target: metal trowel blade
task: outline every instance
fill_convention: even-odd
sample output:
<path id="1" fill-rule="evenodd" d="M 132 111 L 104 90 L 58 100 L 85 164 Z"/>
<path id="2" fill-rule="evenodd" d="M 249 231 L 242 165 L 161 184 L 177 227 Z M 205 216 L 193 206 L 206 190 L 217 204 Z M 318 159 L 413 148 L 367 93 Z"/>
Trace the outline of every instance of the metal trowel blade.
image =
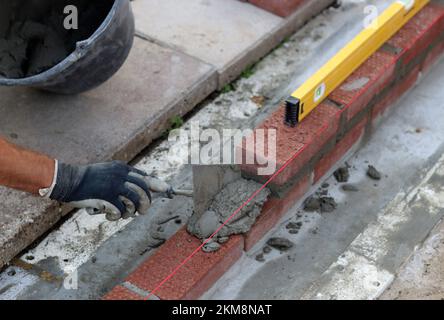
<path id="1" fill-rule="evenodd" d="M 194 193 L 193 197 L 194 203 L 194 211 L 197 216 L 201 216 L 209 207 L 215 196 L 228 184 L 240 178 L 241 178 L 241 171 L 237 166 L 231 165 L 193 165 L 193 181 Z"/>

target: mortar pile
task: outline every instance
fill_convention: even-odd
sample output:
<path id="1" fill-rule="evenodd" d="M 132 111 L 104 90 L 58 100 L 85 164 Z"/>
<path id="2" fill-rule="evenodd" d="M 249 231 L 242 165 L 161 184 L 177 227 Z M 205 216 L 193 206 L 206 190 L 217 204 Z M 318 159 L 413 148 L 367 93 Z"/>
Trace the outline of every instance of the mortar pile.
<path id="1" fill-rule="evenodd" d="M 38 74 L 47 70 L 59 63 L 75 50 L 77 42 L 89 38 L 105 19 L 115 0 L 92 1 L 88 0 L 0 0 L 0 76 L 12 79 L 24 78 Z M 66 29 L 64 23 L 67 16 L 64 12 L 65 6 L 72 5 L 77 8 L 78 18 L 78 29 Z"/>

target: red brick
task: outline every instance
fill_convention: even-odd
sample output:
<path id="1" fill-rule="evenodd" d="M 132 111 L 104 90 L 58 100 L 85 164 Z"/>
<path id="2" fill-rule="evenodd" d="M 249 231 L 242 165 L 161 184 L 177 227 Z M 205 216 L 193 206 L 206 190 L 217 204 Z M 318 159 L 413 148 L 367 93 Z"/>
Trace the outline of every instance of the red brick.
<path id="1" fill-rule="evenodd" d="M 426 50 L 428 46 L 434 42 L 434 40 L 438 38 L 444 27 L 444 6 L 432 3 L 428 5 L 414 17 L 394 36 L 387 42 L 391 45 L 402 50 L 399 55 L 399 57 L 404 65 L 409 63 L 414 58 Z"/>
<path id="2" fill-rule="evenodd" d="M 234 236 L 218 251 L 214 253 L 205 253 L 201 250 L 194 255 L 186 264 L 184 264 L 170 280 L 166 282 L 155 292 L 153 292 L 158 285 L 167 277 L 189 256 L 201 245 L 201 242 L 193 236 L 189 235 L 185 229 L 181 229 L 161 247 L 149 258 L 138 267 L 126 280 L 140 288 L 153 293 L 162 300 L 185 299 L 197 299 L 204 293 L 239 259 L 242 254 L 244 246 L 243 236 Z"/>
<path id="3" fill-rule="evenodd" d="M 372 122 L 374 123 L 379 117 L 381 115 L 387 110 L 387 108 L 395 104 L 398 99 L 411 88 L 414 86 L 417 81 L 419 74 L 420 66 L 418 66 L 413 70 L 390 90 L 385 98 L 381 101 L 375 105 L 372 111 Z"/>
<path id="4" fill-rule="evenodd" d="M 120 286 L 116 286 L 116 287 L 102 298 L 102 300 L 109 300 L 113 301 L 120 300 L 144 300 L 144 297 L 140 296 L 137 294 L 124 287 Z"/>
<path id="5" fill-rule="evenodd" d="M 374 54 L 359 68 L 339 87 L 332 92 L 329 97 L 332 100 L 343 105 L 346 113 L 347 120 L 349 121 L 361 111 L 368 106 L 371 99 L 381 92 L 395 77 L 396 59 L 394 55 L 381 51 L 379 51 Z"/>
<path id="6" fill-rule="evenodd" d="M 315 166 L 314 173 L 314 183 L 317 183 L 322 177 L 326 175 L 331 168 L 356 144 L 359 143 L 364 134 L 367 122 L 368 122 L 368 116 L 367 116 L 362 120 L 343 137 L 335 146 L 332 151 L 323 156 Z"/>
<path id="7" fill-rule="evenodd" d="M 294 176 L 312 159 L 331 138 L 335 136 L 338 129 L 341 111 L 337 106 L 327 100 L 321 104 L 312 112 L 299 124 L 294 128 L 289 127 L 284 124 L 284 107 L 280 108 L 273 114 L 260 126 L 256 129 L 263 129 L 267 132 L 271 129 L 275 129 L 277 133 L 276 154 L 276 169 L 279 170 L 289 161 L 289 165 L 272 181 L 274 185 L 281 186 L 288 182 Z M 241 166 L 243 171 L 254 175 L 258 175 L 258 169 L 262 166 L 245 164 Z M 244 145 L 242 150 L 243 154 L 247 153 Z M 268 148 L 268 142 L 265 138 L 265 147 Z"/>
<path id="8" fill-rule="evenodd" d="M 442 55 L 444 51 L 444 41 L 442 41 L 442 42 L 436 45 L 427 56 L 421 67 L 421 70 L 426 74 Z"/>
<path id="9" fill-rule="evenodd" d="M 247 1 L 261 8 L 271 12 L 282 17 L 286 17 L 290 15 L 298 9 L 306 0 L 249 0 Z"/>
<path id="10" fill-rule="evenodd" d="M 265 205 L 261 214 L 258 218 L 256 222 L 247 234 L 244 235 L 245 239 L 245 250 L 248 251 L 272 229 L 288 211 L 292 207 L 306 194 L 311 186 L 311 174 L 309 174 L 304 177 L 287 193 L 283 199 L 271 198 Z"/>

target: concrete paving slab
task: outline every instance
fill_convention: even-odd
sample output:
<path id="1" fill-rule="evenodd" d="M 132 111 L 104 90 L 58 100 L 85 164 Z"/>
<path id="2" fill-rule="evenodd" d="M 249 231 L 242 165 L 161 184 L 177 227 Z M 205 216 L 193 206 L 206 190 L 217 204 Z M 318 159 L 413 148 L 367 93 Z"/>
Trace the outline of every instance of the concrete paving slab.
<path id="1" fill-rule="evenodd" d="M 136 29 L 139 34 L 191 55 L 215 66 L 220 73 L 219 88 L 239 76 L 245 68 L 256 62 L 271 50 L 281 41 L 314 16 L 334 2 L 329 0 L 309 1 L 295 13 L 287 19 L 283 19 L 250 4 L 236 0 L 191 0 L 185 1 L 163 0 L 138 0 L 133 2 L 133 7 L 136 19 Z"/>
<path id="2" fill-rule="evenodd" d="M 7 137 L 14 143 L 46 153 L 63 161 L 73 163 L 87 163 L 112 159 L 131 160 L 144 148 L 167 129 L 171 118 L 176 115 L 184 115 L 217 88 L 217 74 L 211 66 L 186 55 L 137 38 L 133 49 L 127 62 L 114 78 L 95 90 L 76 96 L 64 96 L 45 93 L 25 88 L 0 88 L 0 135 Z M 57 210 L 53 210 L 52 205 L 24 194 L 0 189 L 0 200 L 3 204 L 0 216 L 0 267 L 11 258 L 22 250 L 51 226 L 61 215 Z"/>
<path id="3" fill-rule="evenodd" d="M 158 40 L 215 66 L 221 71 L 234 62 L 239 55 L 249 50 L 263 37 L 280 24 L 281 18 L 251 5 L 237 0 L 190 0 L 186 1 L 164 0 L 138 0 L 133 2 L 133 8 L 136 20 L 136 30 L 147 37 Z"/>
<path id="4" fill-rule="evenodd" d="M 400 267 L 409 257 L 414 250 L 418 243 L 422 243 L 432 229 L 442 218 L 444 213 L 442 209 L 444 200 L 444 193 L 442 189 L 442 184 L 444 169 L 444 157 L 441 157 L 431 169 L 423 174 L 423 179 L 417 179 L 420 183 L 412 187 L 407 187 L 408 191 L 401 191 L 378 215 L 377 220 L 371 223 L 351 244 L 346 252 L 338 258 L 311 288 L 303 295 L 302 299 L 376 299 L 389 287 Z"/>

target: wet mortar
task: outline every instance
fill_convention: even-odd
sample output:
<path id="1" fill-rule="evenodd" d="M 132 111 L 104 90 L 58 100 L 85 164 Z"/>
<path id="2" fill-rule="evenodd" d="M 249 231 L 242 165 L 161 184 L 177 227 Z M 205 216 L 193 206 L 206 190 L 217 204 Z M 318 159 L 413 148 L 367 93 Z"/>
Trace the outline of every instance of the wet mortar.
<path id="1" fill-rule="evenodd" d="M 231 215 L 238 210 L 251 195 L 261 188 L 261 184 L 251 180 L 241 178 L 230 183 L 219 192 L 211 203 L 207 211 L 200 216 L 194 214 L 189 220 L 187 230 L 192 234 L 205 241 L 207 239 L 230 218 Z M 231 235 L 243 234 L 249 231 L 261 213 L 262 209 L 270 194 L 269 190 L 265 188 L 249 203 L 242 208 L 217 234 L 215 239 L 204 246 L 204 251 L 208 252 L 217 251 L 220 247 L 219 243 L 225 243 Z"/>
<path id="2" fill-rule="evenodd" d="M 95 32 L 106 17 L 115 0 L 108 0 L 96 2 L 85 0 L 65 0 L 61 1 L 53 0 L 0 0 L 0 75 L 7 78 L 14 79 L 32 76 L 48 70 L 63 60 L 75 50 L 77 42 L 88 38 Z M 64 22 L 68 15 L 64 14 L 64 8 L 69 5 L 74 5 L 78 10 L 78 29 L 66 29 Z"/>

